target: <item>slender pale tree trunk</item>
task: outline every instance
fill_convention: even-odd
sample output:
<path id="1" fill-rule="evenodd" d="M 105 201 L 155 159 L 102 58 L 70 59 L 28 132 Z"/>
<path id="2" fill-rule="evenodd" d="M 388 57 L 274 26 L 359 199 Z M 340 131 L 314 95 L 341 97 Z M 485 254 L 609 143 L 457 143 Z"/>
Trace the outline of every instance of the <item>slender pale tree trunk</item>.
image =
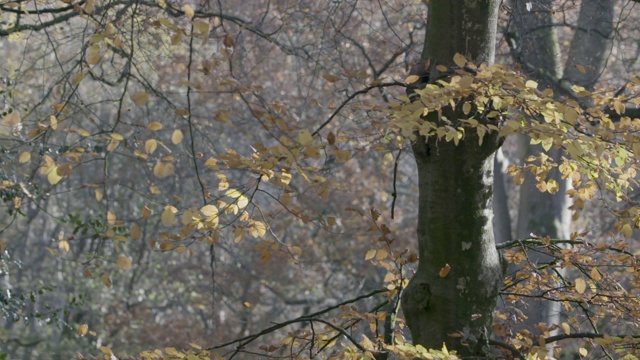
<path id="1" fill-rule="evenodd" d="M 419 176 L 419 213 L 418 218 L 419 266 L 403 295 L 402 306 L 414 343 L 430 348 L 441 348 L 443 344 L 465 355 L 485 355 L 488 350 L 487 340 L 502 274 L 499 255 L 496 249 L 492 227 L 492 191 L 494 154 L 499 145 L 496 135 L 485 137 L 482 145 L 478 146 L 478 139 L 468 134 L 457 147 L 451 142 L 420 138 L 413 145 Z M 430 0 L 429 5 L 429 18 L 421 63 L 414 73 L 423 74 L 427 63 L 434 72 L 436 64 L 451 66 L 456 52 L 477 63 L 491 63 L 494 58 L 499 0 Z M 449 266 L 451 271 L 444 277 L 439 276 L 440 269 Z M 448 118 L 455 123 L 457 115 L 449 108 Z M 427 121 L 439 121 L 431 115 Z"/>
<path id="2" fill-rule="evenodd" d="M 524 62 L 524 68 L 534 73 L 544 86 L 554 87 L 558 94 L 560 81 L 568 83 L 561 87 L 568 88 L 572 83 L 590 88 L 598 78 L 604 66 L 612 45 L 611 36 L 613 28 L 613 9 L 616 1 L 587 0 L 582 2 L 577 27 L 569 49 L 568 60 L 563 73 L 560 59 L 561 53 L 552 12 L 554 0 L 517 0 L 512 2 L 511 31 L 518 43 L 516 48 L 518 60 Z M 520 188 L 520 197 L 517 218 L 516 237 L 520 239 L 527 238 L 531 234 L 561 238 L 568 238 L 570 234 L 571 217 L 566 194 L 568 184 L 556 170 L 549 176 L 559 183 L 559 190 L 556 194 L 540 193 L 532 176 L 528 177 Z M 524 312 L 530 324 L 544 323 L 548 326 L 559 323 L 560 302 L 529 302 Z M 542 150 L 539 145 L 530 145 L 528 136 L 519 136 L 518 143 L 523 160 L 532 155 L 538 155 Z M 547 154 L 559 163 L 562 157 L 562 150 L 552 148 Z M 549 260 L 538 253 L 531 253 L 528 258 L 535 262 L 545 262 Z"/>

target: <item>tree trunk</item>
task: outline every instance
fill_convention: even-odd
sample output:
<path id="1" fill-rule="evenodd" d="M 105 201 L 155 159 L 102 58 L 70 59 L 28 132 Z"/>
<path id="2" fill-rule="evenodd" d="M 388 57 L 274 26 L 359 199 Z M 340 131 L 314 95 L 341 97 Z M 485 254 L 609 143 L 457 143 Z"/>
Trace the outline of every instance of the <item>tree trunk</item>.
<path id="1" fill-rule="evenodd" d="M 493 157 L 499 145 L 495 134 L 485 136 L 482 146 L 474 135 L 467 134 L 457 147 L 451 142 L 419 138 L 413 146 L 419 177 L 419 211 L 418 216 L 419 266 L 403 295 L 402 306 L 414 343 L 430 348 L 442 348 L 443 343 L 463 355 L 485 355 L 488 351 L 487 340 L 502 272 L 492 228 L 492 205 Z M 413 73 L 424 74 L 424 64 L 430 64 L 431 70 L 435 71 L 435 65 L 452 66 L 455 53 L 460 53 L 476 63 L 491 63 L 494 58 L 499 0 L 431 0 L 429 4 L 429 18 L 421 64 Z M 449 108 L 448 118 L 455 123 L 455 113 Z M 440 276 L 440 270 L 448 267 L 451 271 L 445 276 Z M 427 121 L 439 121 L 432 115 Z"/>
<path id="2" fill-rule="evenodd" d="M 611 35 L 613 28 L 613 8 L 616 1 L 607 1 L 591 0 L 582 2 L 576 31 L 572 40 L 566 65 L 563 73 L 560 58 L 561 53 L 556 29 L 553 16 L 550 10 L 554 5 L 552 0 L 544 0 L 532 1 L 518 0 L 512 2 L 511 31 L 517 33 L 519 55 L 515 57 L 537 71 L 539 80 L 544 86 L 555 87 L 547 81 L 562 78 L 570 84 L 576 84 L 590 88 L 598 78 L 603 68 L 612 44 Z M 520 195 L 517 219 L 516 238 L 525 239 L 532 233 L 543 236 L 565 239 L 570 237 L 571 215 L 568 209 L 569 202 L 566 192 L 568 185 L 567 181 L 562 179 L 558 171 L 553 171 L 548 178 L 558 181 L 559 191 L 554 194 L 542 193 L 536 188 L 535 179 L 529 175 L 520 188 Z M 532 301 L 523 312 L 528 318 L 528 324 L 533 325 L 541 322 L 549 326 L 560 323 L 560 302 Z M 518 139 L 523 161 L 531 155 L 537 155 L 543 151 L 539 145 L 530 145 L 529 137 L 521 135 Z M 532 251 L 527 257 L 534 262 L 547 262 L 551 259 Z M 559 164 L 564 153 L 559 149 L 552 149 L 547 154 Z"/>

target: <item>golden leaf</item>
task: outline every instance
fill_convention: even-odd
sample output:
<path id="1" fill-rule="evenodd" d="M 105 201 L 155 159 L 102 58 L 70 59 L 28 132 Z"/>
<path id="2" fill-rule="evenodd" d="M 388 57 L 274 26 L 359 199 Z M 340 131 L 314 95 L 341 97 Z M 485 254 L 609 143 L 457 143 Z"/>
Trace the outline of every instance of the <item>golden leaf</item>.
<path id="1" fill-rule="evenodd" d="M 190 5 L 186 4 L 182 6 L 186 17 L 190 19 L 193 19 L 195 15 L 195 13 L 193 9 Z"/>
<path id="2" fill-rule="evenodd" d="M 111 225 L 115 225 L 116 221 L 116 214 L 114 212 L 108 211 L 107 214 L 107 222 Z"/>
<path id="3" fill-rule="evenodd" d="M 311 143 L 313 139 L 309 131 L 307 130 L 302 130 L 299 135 L 298 138 L 298 142 L 302 145 L 307 145 Z"/>
<path id="4" fill-rule="evenodd" d="M 463 67 L 465 66 L 467 61 L 465 57 L 462 54 L 456 53 L 453 58 L 454 63 L 459 67 Z"/>
<path id="5" fill-rule="evenodd" d="M 31 157 L 31 156 L 30 152 L 26 151 L 24 152 L 22 152 L 19 156 L 19 163 L 26 163 L 30 161 Z"/>
<path id="6" fill-rule="evenodd" d="M 95 191 L 95 197 L 98 202 L 100 202 L 103 198 L 103 190 L 98 188 L 97 188 L 93 191 Z"/>
<path id="7" fill-rule="evenodd" d="M 416 75 L 410 75 L 405 79 L 405 83 L 408 84 L 410 84 L 416 82 L 420 79 L 420 76 Z"/>
<path id="8" fill-rule="evenodd" d="M 163 225 L 169 226 L 173 225 L 173 224 L 175 220 L 175 214 L 177 213 L 177 209 L 175 207 L 171 206 L 165 206 L 163 213 L 161 215 L 161 221 Z"/>
<path id="9" fill-rule="evenodd" d="M 152 154 L 157 148 L 157 141 L 154 139 L 150 139 L 145 142 L 145 152 L 148 154 Z"/>
<path id="10" fill-rule="evenodd" d="M 576 292 L 578 292 L 580 294 L 584 294 L 584 293 L 586 289 L 586 283 L 583 279 L 579 278 L 575 280 L 575 284 L 574 285 Z"/>
<path id="11" fill-rule="evenodd" d="M 86 334 L 88 331 L 88 325 L 86 324 L 82 324 L 77 330 L 77 335 L 82 336 L 86 335 Z"/>
<path id="12" fill-rule="evenodd" d="M 163 128 L 163 126 L 160 122 L 156 121 L 153 121 L 147 125 L 147 129 L 151 131 L 155 131 L 159 130 Z"/>
<path id="13" fill-rule="evenodd" d="M 181 130 L 177 129 L 172 133 L 171 140 L 174 145 L 177 145 L 181 143 L 183 139 L 183 134 Z"/>

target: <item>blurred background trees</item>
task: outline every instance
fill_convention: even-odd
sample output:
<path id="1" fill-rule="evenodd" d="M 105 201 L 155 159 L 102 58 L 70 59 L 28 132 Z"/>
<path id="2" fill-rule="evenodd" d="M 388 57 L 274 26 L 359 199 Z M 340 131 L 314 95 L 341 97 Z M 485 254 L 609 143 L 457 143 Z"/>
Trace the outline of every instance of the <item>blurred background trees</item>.
<path id="1" fill-rule="evenodd" d="M 423 2 L 389 1 L 258 1 L 174 2 L 168 1 L 0 1 L 0 109 L 0 194 L 3 206 L 0 222 L 2 329 L 3 352 L 9 359 L 64 358 L 76 352 L 98 355 L 100 346 L 131 354 L 153 348 L 219 345 L 254 334 L 277 323 L 315 312 L 388 286 L 391 269 L 404 279 L 411 277 L 416 249 L 417 180 L 409 143 L 389 130 L 387 108 L 405 95 L 404 80 L 420 58 L 428 14 Z M 575 83 L 589 89 L 619 89 L 637 75 L 637 12 L 635 1 L 504 1 L 499 10 L 496 62 L 516 68 L 560 96 Z M 507 196 L 499 206 L 510 213 L 511 221 L 502 221 L 512 239 L 523 239 L 532 234 L 561 239 L 588 229 L 590 241 L 611 244 L 616 208 L 590 206 L 571 225 L 567 219 L 564 191 L 542 198 L 527 181 L 518 189 L 508 176 L 504 181 Z M 358 340 L 383 333 L 386 313 L 395 298 L 379 293 L 353 303 L 353 310 L 331 313 Z M 566 320 L 546 314 L 530 322 L 513 309 L 497 317 L 500 325 L 524 324 L 510 335 L 525 343 Z M 303 321 L 288 329 L 264 334 L 247 352 L 290 354 L 267 346 L 294 343 L 294 331 L 311 329 Z M 542 147 L 518 137 L 503 146 L 507 162 L 519 165 Z M 529 307 L 524 300 L 506 290 L 504 306 Z M 307 146 L 322 124 L 322 150 Z M 192 227 L 196 216 L 209 228 L 201 232 Z M 388 254 L 409 250 L 398 258 Z M 394 269 L 403 256 L 409 261 Z M 544 330 L 536 325 L 550 319 Z M 304 145 L 297 154 L 294 144 Z"/>

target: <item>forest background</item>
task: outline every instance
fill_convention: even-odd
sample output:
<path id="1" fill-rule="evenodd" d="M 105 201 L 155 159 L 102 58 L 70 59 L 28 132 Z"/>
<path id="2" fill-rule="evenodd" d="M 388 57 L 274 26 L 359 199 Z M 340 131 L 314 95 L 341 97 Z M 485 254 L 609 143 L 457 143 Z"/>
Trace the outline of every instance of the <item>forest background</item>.
<path id="1" fill-rule="evenodd" d="M 268 358 L 431 356 L 418 342 L 442 357 L 451 350 L 504 357 L 615 358 L 636 356 L 639 314 L 635 229 L 639 224 L 635 150 L 640 150 L 638 106 L 639 9 L 635 1 L 477 1 L 489 15 L 463 18 L 471 5 L 464 1 L 215 1 L 191 2 L 143 1 L 1 1 L 0 6 L 0 152 L 0 224 L 2 329 L 0 357 L 9 359 L 66 358 L 77 353 L 98 356 Z M 458 249 L 429 263 L 431 274 L 454 292 L 493 287 L 460 275 L 456 262 L 468 262 L 464 252 L 481 242 L 509 263 L 485 309 L 468 314 L 455 309 L 440 323 L 432 344 L 422 339 L 411 308 L 400 309 L 400 299 L 424 254 L 415 225 L 441 221 L 450 229 L 445 235 Z M 494 202 L 465 194 L 463 199 L 443 191 L 427 212 L 444 218 L 426 221 L 420 205 L 426 181 L 415 162 L 460 151 L 495 146 L 478 162 L 493 166 Z M 493 41 L 475 47 L 456 41 L 467 25 L 494 26 Z M 473 225 L 452 205 L 469 203 L 492 207 L 493 221 Z M 476 239 L 463 232 L 478 225 L 480 234 L 489 223 L 495 236 Z M 453 159 L 443 171 L 464 175 L 464 161 Z M 479 54 L 494 49 L 496 66 L 480 65 L 494 61 Z M 455 191 L 459 179 L 443 177 Z"/>

